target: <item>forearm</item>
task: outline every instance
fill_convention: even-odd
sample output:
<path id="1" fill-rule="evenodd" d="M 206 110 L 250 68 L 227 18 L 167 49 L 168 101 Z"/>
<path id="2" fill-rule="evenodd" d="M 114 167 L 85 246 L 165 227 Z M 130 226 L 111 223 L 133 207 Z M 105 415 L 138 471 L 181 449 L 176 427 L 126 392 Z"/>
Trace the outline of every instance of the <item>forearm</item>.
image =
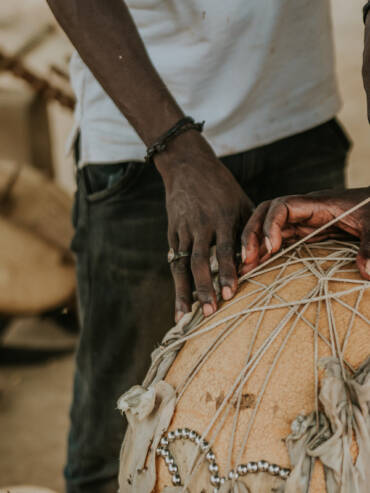
<path id="1" fill-rule="evenodd" d="M 163 133 L 182 117 L 183 113 L 159 76 L 151 62 L 127 7 L 122 0 L 47 0 L 52 11 L 84 61 L 99 82 L 148 147 Z"/>
<path id="2" fill-rule="evenodd" d="M 369 121 L 370 123 L 370 15 L 369 8 L 370 4 L 367 4 L 364 10 L 365 30 L 364 40 L 363 63 L 362 71 L 363 81 L 367 99 L 367 112 Z"/>

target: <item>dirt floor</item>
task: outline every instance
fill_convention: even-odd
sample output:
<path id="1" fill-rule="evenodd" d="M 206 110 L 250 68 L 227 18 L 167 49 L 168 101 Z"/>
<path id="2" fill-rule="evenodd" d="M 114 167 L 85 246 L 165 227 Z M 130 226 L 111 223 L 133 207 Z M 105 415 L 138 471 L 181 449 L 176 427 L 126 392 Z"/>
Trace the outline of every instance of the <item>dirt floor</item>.
<path id="1" fill-rule="evenodd" d="M 25 484 L 32 484 L 50 488 L 59 492 L 63 491 L 62 469 L 65 457 L 66 438 L 68 419 L 68 409 L 70 404 L 73 368 L 73 355 L 52 359 L 42 364 L 27 366 L 0 366 L 0 489 L 8 485 Z M 370 185 L 370 148 L 368 142 L 369 129 L 366 121 L 365 102 L 360 73 L 363 29 L 361 21 L 361 7 L 365 0 L 335 0 L 335 12 L 334 16 L 339 78 L 344 105 L 340 116 L 354 140 L 355 146 L 351 156 L 349 171 L 349 185 L 354 186 Z"/>

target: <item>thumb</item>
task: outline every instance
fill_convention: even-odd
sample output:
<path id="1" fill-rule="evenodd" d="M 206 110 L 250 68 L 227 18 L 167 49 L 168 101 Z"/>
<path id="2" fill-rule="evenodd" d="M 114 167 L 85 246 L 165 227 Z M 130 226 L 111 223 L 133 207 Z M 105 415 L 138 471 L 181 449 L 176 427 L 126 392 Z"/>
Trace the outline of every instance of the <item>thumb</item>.
<path id="1" fill-rule="evenodd" d="M 361 274 L 364 279 L 370 280 L 370 225 L 369 227 L 365 227 L 361 235 L 360 249 L 357 258 L 357 264 Z"/>

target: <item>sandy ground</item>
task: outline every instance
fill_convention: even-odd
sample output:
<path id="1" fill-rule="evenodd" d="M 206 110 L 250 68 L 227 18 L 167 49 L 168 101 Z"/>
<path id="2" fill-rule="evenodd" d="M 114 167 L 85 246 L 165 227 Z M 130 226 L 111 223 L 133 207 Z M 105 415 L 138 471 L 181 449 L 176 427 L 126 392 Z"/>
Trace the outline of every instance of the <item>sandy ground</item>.
<path id="1" fill-rule="evenodd" d="M 70 398 L 73 366 L 73 358 L 68 356 L 39 365 L 33 366 L 0 368 L 0 377 L 0 488 L 8 485 L 27 484 L 40 485 L 54 489 L 59 492 L 63 491 L 62 466 L 64 462 L 66 433 L 68 420 L 68 410 Z"/>
<path id="2" fill-rule="evenodd" d="M 63 491 L 62 469 L 64 460 L 73 367 L 73 357 L 69 356 L 49 361 L 42 365 L 18 367 L 0 367 L 0 488 L 12 484 L 33 484 L 51 488 L 59 492 Z M 339 79 L 344 104 L 340 117 L 354 140 L 355 146 L 350 158 L 348 177 L 350 186 L 364 186 L 370 184 L 369 147 L 368 140 L 369 132 L 365 112 L 365 102 L 360 73 L 363 29 L 361 21 L 361 12 L 362 0 L 335 0 L 334 20 Z M 63 114 L 54 125 L 54 131 L 59 163 L 63 161 L 61 157 L 63 141 L 71 120 Z M 70 186 L 68 171 L 59 170 L 61 181 Z"/>

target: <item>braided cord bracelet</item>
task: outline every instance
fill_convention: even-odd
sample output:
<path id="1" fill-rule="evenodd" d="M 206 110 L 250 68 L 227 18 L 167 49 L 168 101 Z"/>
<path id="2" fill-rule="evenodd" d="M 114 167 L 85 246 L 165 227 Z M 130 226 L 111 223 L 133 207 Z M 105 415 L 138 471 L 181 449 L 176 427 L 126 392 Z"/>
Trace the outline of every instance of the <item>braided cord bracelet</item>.
<path id="1" fill-rule="evenodd" d="M 205 122 L 195 122 L 193 118 L 187 116 L 181 119 L 158 139 L 154 144 L 147 148 L 147 152 L 145 158 L 145 162 L 151 162 L 154 155 L 164 151 L 167 147 L 168 143 L 179 135 L 189 130 L 193 129 L 202 132 Z"/>

